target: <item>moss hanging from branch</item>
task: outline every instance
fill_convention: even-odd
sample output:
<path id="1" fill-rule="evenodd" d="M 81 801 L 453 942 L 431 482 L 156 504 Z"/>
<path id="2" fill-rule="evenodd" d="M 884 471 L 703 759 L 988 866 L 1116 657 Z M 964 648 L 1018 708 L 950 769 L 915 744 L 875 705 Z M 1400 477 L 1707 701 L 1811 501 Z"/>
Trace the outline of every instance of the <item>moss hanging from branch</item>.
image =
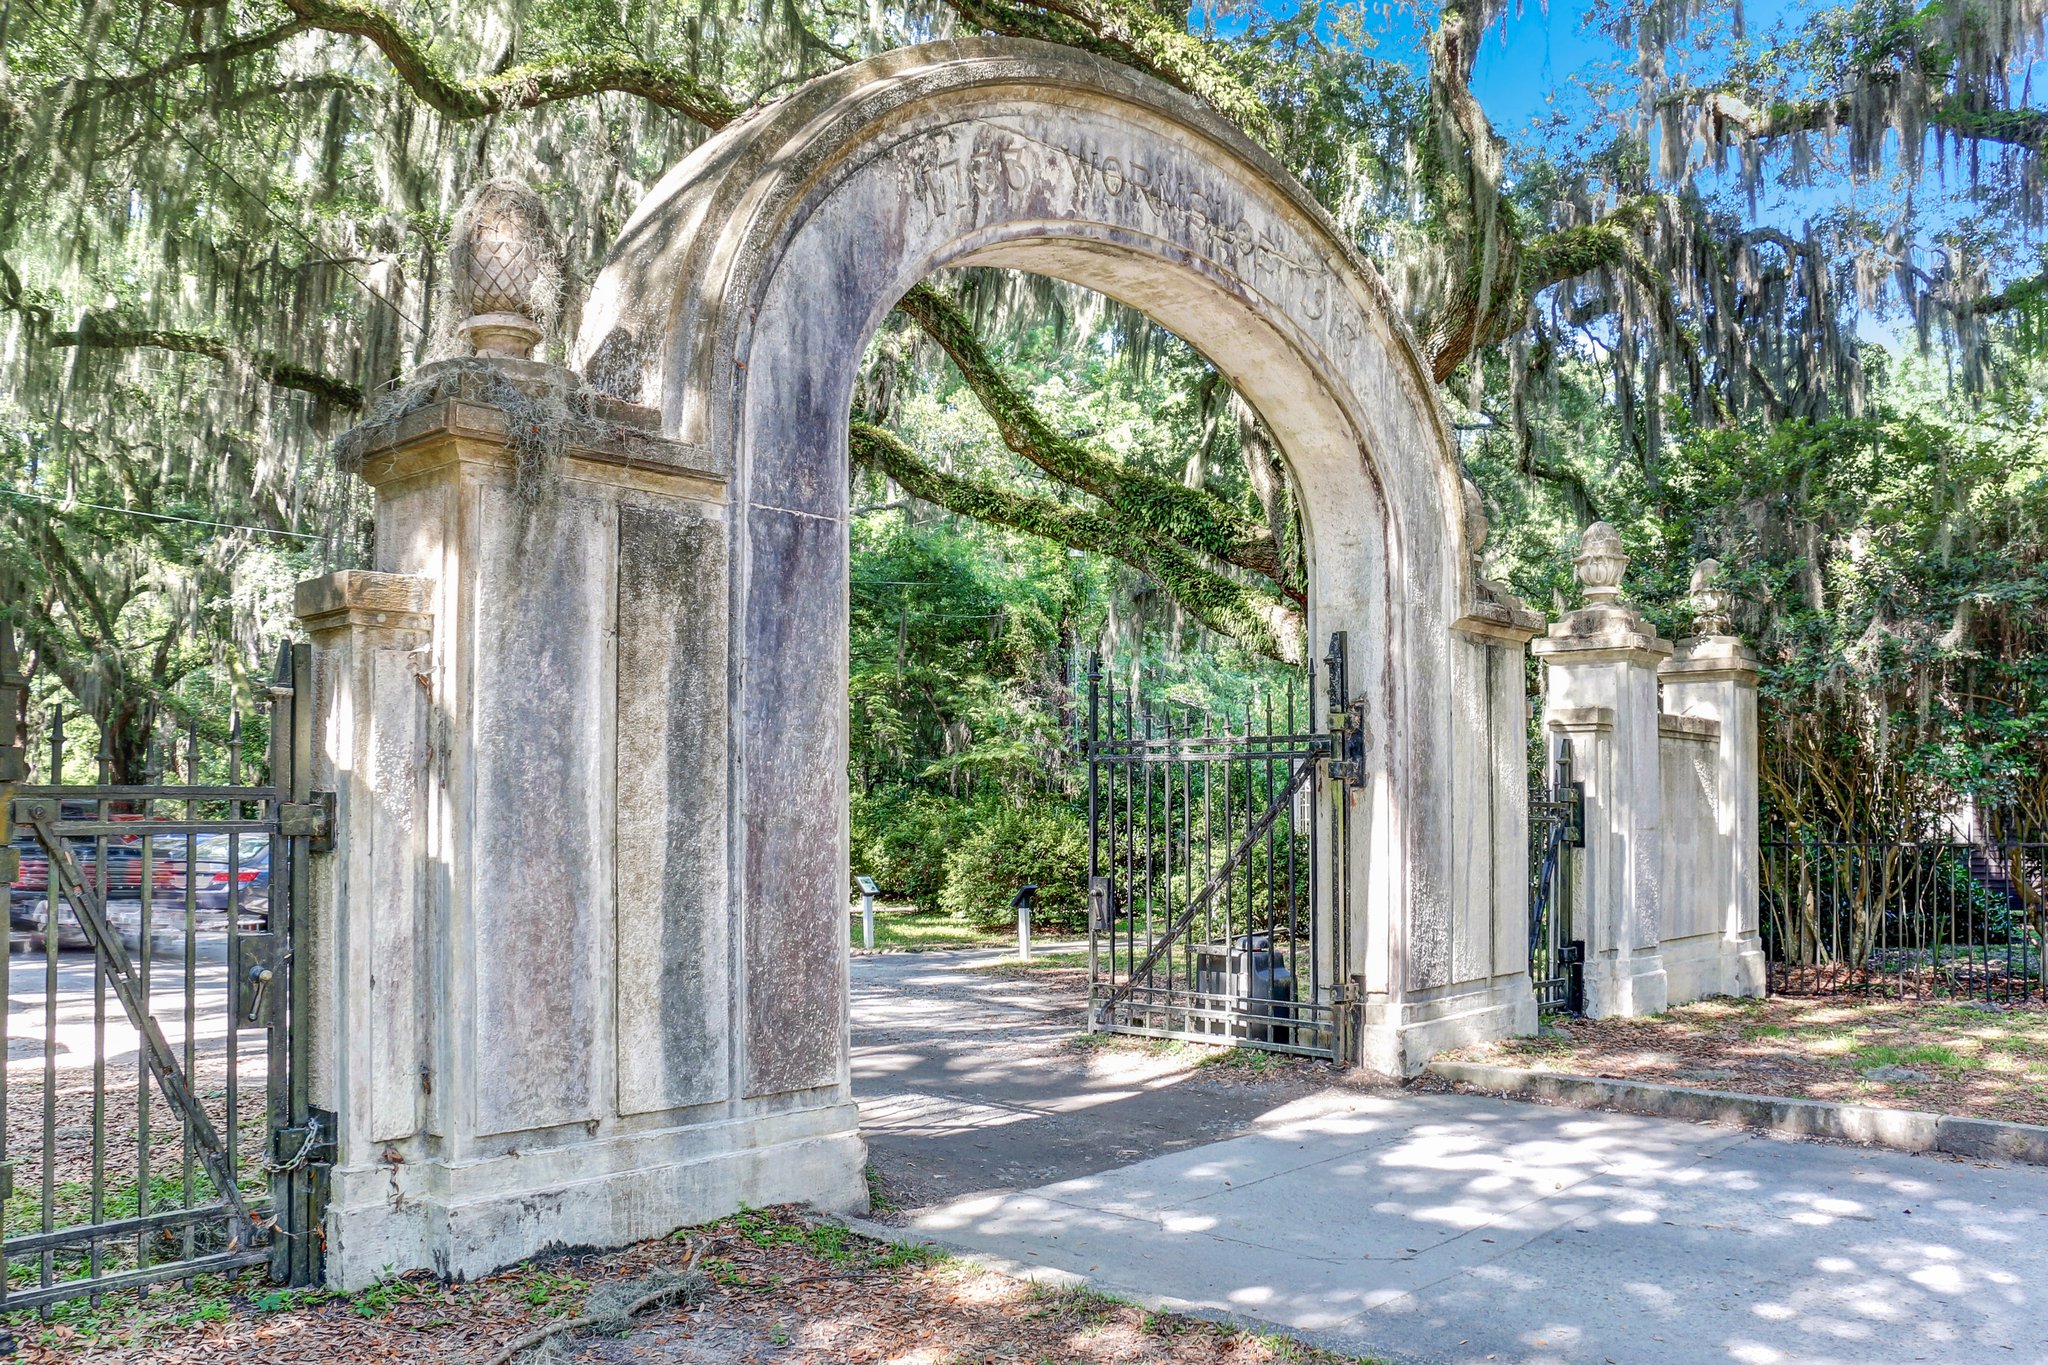
<path id="1" fill-rule="evenodd" d="M 91 314 L 84 315 L 77 330 L 50 334 L 49 343 L 53 348 L 80 347 L 103 349 L 151 348 L 206 357 L 223 363 L 244 365 L 272 385 L 303 391 L 347 411 L 361 411 L 365 398 L 359 386 L 300 366 L 271 351 L 243 352 L 216 338 L 185 331 L 121 327 Z"/>
<path id="2" fill-rule="evenodd" d="M 855 464 L 883 473 L 912 495 L 963 516 L 1040 537 L 1068 547 L 1106 554 L 1158 581 L 1188 613 L 1208 628 L 1233 638 L 1253 651 L 1294 664 L 1301 659 L 1302 619 L 1299 610 L 1275 592 L 1238 581 L 1204 566 L 1188 550 L 1153 540 L 1113 513 L 1066 506 L 1045 498 L 1012 492 L 925 466 L 894 434 L 857 419 L 850 427 L 850 451 Z"/>
<path id="3" fill-rule="evenodd" d="M 938 290 L 926 283 L 913 289 L 897 306 L 945 350 L 994 421 L 1010 449 L 1054 477 L 1097 498 L 1156 535 L 1280 583 L 1285 580 L 1280 547 L 1268 528 L 1210 492 L 1128 467 L 1059 435 L 1033 405 L 1011 385 L 983 346 L 964 313 Z M 1298 603 L 1306 600 L 1300 593 L 1288 592 Z"/>
<path id="4" fill-rule="evenodd" d="M 377 47 L 397 74 L 428 105 L 449 118 L 470 120 L 605 92 L 627 94 L 684 115 L 711 128 L 723 127 L 742 111 L 737 103 L 680 67 L 613 53 L 595 53 L 577 60 L 522 64 L 480 79 L 462 79 L 446 71 L 421 42 L 381 8 L 354 0 L 283 0 L 311 28 L 363 37 Z"/>
<path id="5" fill-rule="evenodd" d="M 1090 51 L 1140 69 L 1205 100 L 1254 139 L 1271 149 L 1278 143 L 1278 127 L 1254 91 L 1233 75 L 1210 47 L 1188 32 L 1184 16 L 1177 22 L 1151 6 L 1129 0 L 1038 0 L 1030 5 L 1007 0 L 945 0 L 968 23 L 992 33 L 1037 39 Z"/>

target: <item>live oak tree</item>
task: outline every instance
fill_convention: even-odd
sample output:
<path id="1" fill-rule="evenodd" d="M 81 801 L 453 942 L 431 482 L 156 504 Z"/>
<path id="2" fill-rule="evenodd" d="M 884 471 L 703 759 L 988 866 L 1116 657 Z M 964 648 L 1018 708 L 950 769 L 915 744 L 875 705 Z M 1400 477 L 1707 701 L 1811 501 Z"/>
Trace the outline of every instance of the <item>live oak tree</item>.
<path id="1" fill-rule="evenodd" d="M 2030 234 L 2039 219 L 2044 115 L 2014 82 L 2043 39 L 2040 0 L 1825 5 L 1780 34 L 1745 34 L 1739 10 L 1702 0 L 1602 1 L 1592 16 L 1628 58 L 1623 75 L 1588 94 L 1573 130 L 1504 138 L 1473 91 L 1483 41 L 1514 19 L 1503 0 L 1454 0 L 1415 12 L 1417 50 L 1394 50 L 1363 9 L 1197 11 L 1136 0 L 918 0 L 894 8 L 823 0 L 506 0 L 492 4 L 318 0 L 19 0 L 1 12 L 0 265 L 9 567 L 35 604 L 19 617 L 38 667 L 63 677 L 62 655 L 94 659 L 93 707 L 143 727 L 177 682 L 149 651 L 162 631 L 115 626 L 137 538 L 88 534 L 89 503 L 234 524 L 208 557 L 148 552 L 152 612 L 186 629 L 215 620 L 192 605 L 229 596 L 237 546 L 316 534 L 339 561 L 361 540 L 362 492 L 333 469 L 325 444 L 412 366 L 448 345 L 439 264 L 450 213 L 467 186 L 508 170 L 535 182 L 564 232 L 567 326 L 614 232 L 657 176 L 712 131 L 804 80 L 869 53 L 946 33 L 992 32 L 1062 42 L 1135 66 L 1206 100 L 1287 162 L 1386 273 L 1446 394 L 1476 422 L 1497 414 L 1519 477 L 1557 485 L 1586 513 L 1601 491 L 1548 433 L 1588 385 L 1612 394 L 1601 415 L 1616 450 L 1654 487 L 1677 425 L 1708 430 L 1857 413 L 1863 396 L 1857 319 L 1895 311 L 1928 347 L 1953 351 L 1965 387 L 1997 387 L 2000 355 L 2025 355 L 2047 293 Z M 1113 558 L 1162 586 L 1194 621 L 1277 657 L 1299 657 L 1304 575 L 1284 474 L 1257 420 L 1213 374 L 1202 379 L 1215 459 L 1179 465 L 1108 449 L 1033 403 L 1006 357 L 1030 292 L 966 272 L 911 291 L 891 337 L 956 371 L 1018 460 L 1019 477 L 963 476 L 890 429 L 886 402 L 852 416 L 855 460 L 912 498 Z"/>

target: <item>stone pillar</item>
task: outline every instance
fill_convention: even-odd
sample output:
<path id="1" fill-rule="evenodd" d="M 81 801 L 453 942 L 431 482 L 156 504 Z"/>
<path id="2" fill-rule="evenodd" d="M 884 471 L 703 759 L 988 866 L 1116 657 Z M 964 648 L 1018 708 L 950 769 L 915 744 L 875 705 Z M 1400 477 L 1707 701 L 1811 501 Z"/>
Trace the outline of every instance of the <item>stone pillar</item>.
<path id="1" fill-rule="evenodd" d="M 310 989 L 298 1003 L 297 1022 L 310 1035 L 310 1103 L 336 1118 L 338 1151 L 359 1157 L 419 1129 L 424 1096 L 422 1043 L 425 810 L 428 706 L 420 679 L 431 672 L 431 582 L 416 576 L 345 570 L 297 586 L 297 616 L 311 638 L 314 666 L 310 692 L 316 706 L 313 786 L 336 792 L 336 851 L 312 858 L 313 885 L 304 948 L 311 957 Z"/>
<path id="2" fill-rule="evenodd" d="M 314 1102 L 333 1110 L 340 1135 L 326 1232 L 329 1281 L 358 1286 L 392 1267 L 480 1275 L 553 1244 L 618 1245 L 753 1205 L 803 1199 L 864 1202 L 864 1154 L 847 1076 L 792 1093 L 749 1080 L 743 916 L 730 893 L 730 517 L 726 475 L 699 449 L 660 438 L 658 413 L 577 393 L 572 375 L 532 362 L 501 358 L 439 362 L 415 375 L 395 411 L 352 435 L 347 448 L 376 495 L 376 572 L 336 575 L 302 586 L 299 609 L 313 637 L 324 776 L 339 791 L 337 852 L 318 859 L 315 1014 L 323 1048 Z M 537 427 L 549 441 L 520 450 Z"/>
<path id="3" fill-rule="evenodd" d="M 1729 629 L 1726 596 L 1716 584 L 1720 565 L 1708 559 L 1696 571 L 1692 601 L 1700 634 L 1681 639 L 1673 656 L 1660 667 L 1666 715 L 1716 723 L 1718 734 L 1711 777 L 1714 822 L 1694 835 L 1707 851 L 1703 869 L 1714 874 L 1699 888 L 1718 938 L 1709 970 L 1682 991 L 1674 987 L 1674 1000 L 1713 993 L 1755 997 L 1765 992 L 1765 964 L 1760 942 L 1759 768 L 1757 702 L 1758 660 Z"/>
<path id="4" fill-rule="evenodd" d="M 1586 943 L 1585 985 L 1589 1016 L 1654 1014 L 1667 1003 L 1667 981 L 1662 961 L 1660 713 L 1657 670 L 1673 651 L 1639 615 L 1620 600 L 1620 582 L 1627 563 L 1618 535 L 1603 522 L 1584 532 L 1576 565 L 1588 604 L 1554 624 L 1532 651 L 1547 666 L 1546 732 L 1566 734 L 1572 743 L 1575 774 L 1584 786 L 1585 837 L 1573 934 Z"/>

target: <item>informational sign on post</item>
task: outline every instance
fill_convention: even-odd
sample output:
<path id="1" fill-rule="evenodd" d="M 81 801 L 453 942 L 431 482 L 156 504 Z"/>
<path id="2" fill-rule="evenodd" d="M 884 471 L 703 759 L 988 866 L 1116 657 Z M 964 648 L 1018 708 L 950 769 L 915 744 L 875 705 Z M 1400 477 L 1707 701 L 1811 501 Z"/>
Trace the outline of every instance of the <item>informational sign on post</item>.
<path id="1" fill-rule="evenodd" d="M 872 877 L 863 874 L 856 876 L 855 880 L 862 897 L 863 945 L 865 950 L 872 951 L 875 946 L 874 898 L 879 894 L 879 887 Z"/>

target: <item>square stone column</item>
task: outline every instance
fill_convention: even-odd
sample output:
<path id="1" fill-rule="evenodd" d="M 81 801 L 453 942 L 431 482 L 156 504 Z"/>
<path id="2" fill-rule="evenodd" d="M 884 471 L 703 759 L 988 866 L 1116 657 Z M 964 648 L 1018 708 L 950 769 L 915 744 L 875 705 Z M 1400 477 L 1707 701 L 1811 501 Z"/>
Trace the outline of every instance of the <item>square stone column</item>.
<path id="1" fill-rule="evenodd" d="M 313 959 L 310 990 L 300 1001 L 296 1023 L 310 1034 L 309 1102 L 335 1116 L 337 1150 L 360 1155 L 386 1139 L 406 1137 L 419 1130 L 424 1099 L 422 1034 L 425 855 L 429 836 L 424 806 L 429 709 L 420 678 L 431 671 L 431 583 L 421 577 L 345 570 L 297 585 L 296 614 L 313 642 L 315 716 L 314 785 L 336 792 L 336 849 L 315 857 L 305 948 Z"/>
<path id="2" fill-rule="evenodd" d="M 747 1031 L 765 964 L 747 951 L 749 910 L 734 894 L 733 519 L 725 470 L 698 448 L 661 438 L 654 411 L 570 392 L 574 377 L 532 362 L 496 358 L 430 365 L 407 386 L 398 411 L 351 435 L 347 450 L 376 494 L 375 571 L 305 584 L 299 606 L 314 639 L 322 762 L 339 792 L 337 845 L 316 885 L 316 1012 L 323 1048 L 314 1102 L 334 1110 L 339 1136 L 326 1231 L 329 1282 L 356 1287 L 393 1268 L 477 1276 L 553 1245 L 619 1245 L 754 1205 L 806 1199 L 838 1209 L 865 1205 L 864 1156 L 842 1042 L 821 1079 L 771 1085 L 780 1039 Z"/>
<path id="3" fill-rule="evenodd" d="M 1758 659 L 1738 638 L 1728 635 L 1705 635 L 1681 639 L 1674 655 L 1659 668 L 1666 714 L 1718 723 L 1713 776 L 1715 822 L 1692 836 L 1710 850 L 1703 866 L 1718 874 L 1698 894 L 1709 898 L 1720 935 L 1710 977 L 1682 994 L 1763 995 L 1766 969 L 1759 934 L 1760 913 Z"/>
<path id="4" fill-rule="evenodd" d="M 1553 624 L 1532 651 L 1547 667 L 1546 732 L 1566 734 L 1572 742 L 1574 772 L 1583 784 L 1585 827 L 1574 927 L 1586 946 L 1585 981 L 1587 1013 L 1593 1017 L 1648 1014 L 1665 1008 L 1668 984 L 1659 948 L 1662 937 L 1660 715 L 1657 670 L 1673 651 L 1646 621 L 1616 599 L 1625 559 L 1613 530 L 1598 522 L 1584 536 L 1578 565 L 1591 604 Z"/>

